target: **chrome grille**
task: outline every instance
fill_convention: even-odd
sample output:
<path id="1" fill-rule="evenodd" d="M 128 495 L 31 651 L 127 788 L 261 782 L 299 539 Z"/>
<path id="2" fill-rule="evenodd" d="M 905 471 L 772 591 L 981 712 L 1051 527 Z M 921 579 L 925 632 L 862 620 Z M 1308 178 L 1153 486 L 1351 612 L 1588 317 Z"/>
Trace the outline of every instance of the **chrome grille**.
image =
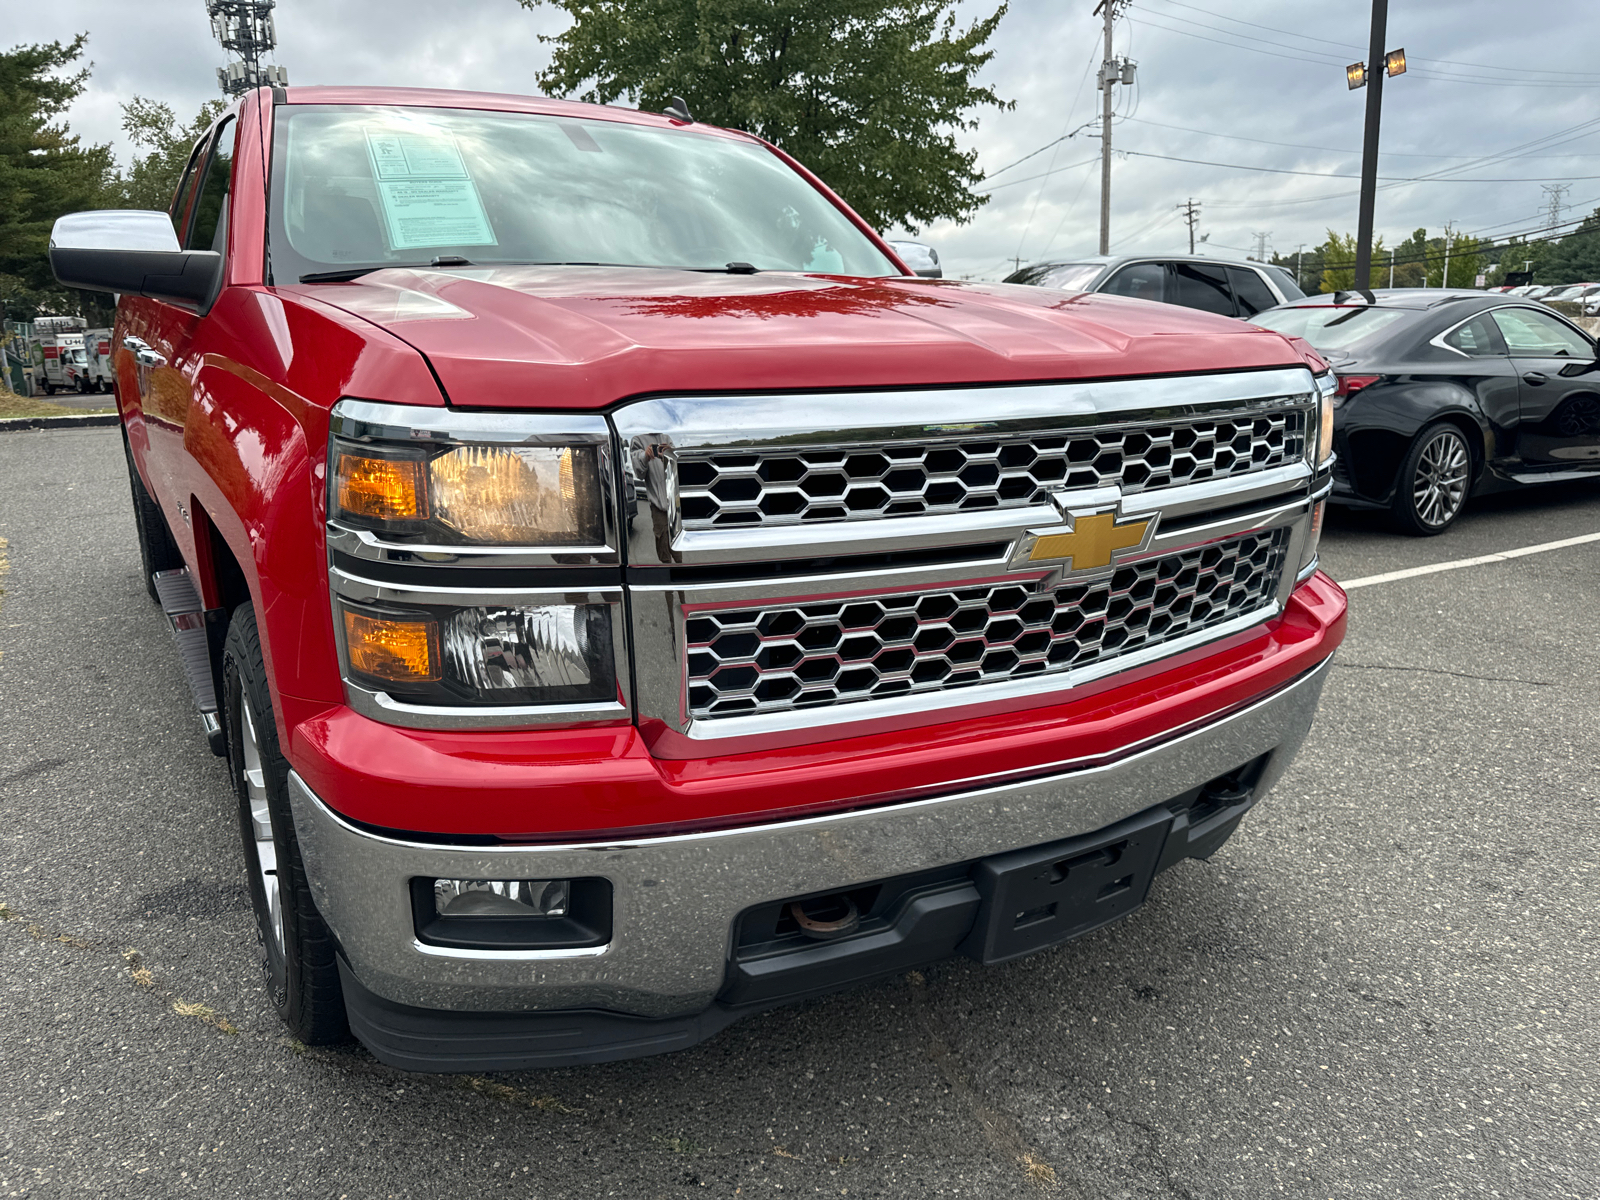
<path id="1" fill-rule="evenodd" d="M 822 446 L 768 447 L 747 451 L 682 452 L 676 464 L 681 512 L 686 530 L 783 525 L 1018 507 L 1044 502 L 1050 490 L 1119 484 L 1125 494 L 1263 470 L 1293 462 L 1304 454 L 1304 410 L 1288 410 L 1187 422 L 1099 428 L 1067 433 Z"/>
<path id="2" fill-rule="evenodd" d="M 772 713 L 958 688 L 1080 668 L 1218 625 L 1271 604 L 1283 570 L 1290 529 L 1281 528 L 1119 567 L 1106 578 L 1068 583 L 1045 593 L 1008 583 L 760 607 L 691 612 L 686 622 L 689 714 L 696 718 Z"/>

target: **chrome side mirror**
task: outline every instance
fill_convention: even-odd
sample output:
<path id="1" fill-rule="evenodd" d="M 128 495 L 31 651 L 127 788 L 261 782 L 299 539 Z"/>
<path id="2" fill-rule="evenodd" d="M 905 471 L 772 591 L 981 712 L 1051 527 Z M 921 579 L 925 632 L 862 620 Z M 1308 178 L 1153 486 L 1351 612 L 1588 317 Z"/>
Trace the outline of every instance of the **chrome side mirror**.
<path id="1" fill-rule="evenodd" d="M 182 250 L 167 213 L 136 210 L 99 210 L 65 215 L 54 223 L 48 252 L 54 275 L 62 285 L 81 289 L 142 295 L 205 312 L 213 302 L 221 281 L 222 256 L 214 251 Z"/>

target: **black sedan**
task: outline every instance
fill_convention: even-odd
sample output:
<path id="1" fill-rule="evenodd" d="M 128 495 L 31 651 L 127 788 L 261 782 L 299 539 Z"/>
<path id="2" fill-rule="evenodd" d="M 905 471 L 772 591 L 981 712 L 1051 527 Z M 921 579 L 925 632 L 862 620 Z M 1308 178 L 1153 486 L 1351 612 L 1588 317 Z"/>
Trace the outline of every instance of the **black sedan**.
<path id="1" fill-rule="evenodd" d="M 1600 372 L 1594 340 L 1552 310 L 1510 295 L 1420 289 L 1377 291 L 1373 304 L 1354 291 L 1309 297 L 1256 314 L 1252 322 L 1310 342 L 1329 362 L 1338 378 L 1334 420 L 1337 460 L 1330 503 L 1389 510 L 1401 531 L 1421 537 L 1441 533 L 1457 518 L 1470 496 L 1522 485 L 1600 477 Z"/>

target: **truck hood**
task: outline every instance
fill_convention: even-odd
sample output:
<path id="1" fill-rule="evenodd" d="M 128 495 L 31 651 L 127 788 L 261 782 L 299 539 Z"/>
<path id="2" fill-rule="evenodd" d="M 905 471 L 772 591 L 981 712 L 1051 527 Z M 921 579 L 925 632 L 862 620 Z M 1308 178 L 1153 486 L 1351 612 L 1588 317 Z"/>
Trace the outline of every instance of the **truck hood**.
<path id="1" fill-rule="evenodd" d="M 1120 377 L 1302 365 L 1302 356 L 1283 336 L 1242 322 L 1169 305 L 1028 287 L 907 278 L 863 279 L 780 273 L 748 275 L 615 267 L 530 266 L 439 270 L 382 270 L 348 283 L 298 285 L 279 290 L 306 295 L 378 325 L 425 355 L 452 404 L 479 407 L 594 409 L 645 394 L 882 388 Z"/>

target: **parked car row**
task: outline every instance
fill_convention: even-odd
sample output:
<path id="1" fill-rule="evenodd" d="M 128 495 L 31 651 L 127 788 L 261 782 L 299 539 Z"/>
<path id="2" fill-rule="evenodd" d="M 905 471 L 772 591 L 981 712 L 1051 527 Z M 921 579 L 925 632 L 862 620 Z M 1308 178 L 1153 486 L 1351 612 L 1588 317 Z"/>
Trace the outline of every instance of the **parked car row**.
<path id="1" fill-rule="evenodd" d="M 1475 495 L 1528 485 L 1600 476 L 1600 370 L 1592 337 L 1541 301 L 1579 302 L 1586 316 L 1600 311 L 1600 285 L 1584 284 L 1493 292 L 1432 289 L 1377 289 L 1372 300 L 1351 291 L 1306 297 L 1286 271 L 1263 263 L 1127 256 L 1034 264 L 1009 275 L 1007 282 L 1128 296 L 1236 316 L 1310 343 L 1330 364 L 1339 380 L 1334 400 L 1335 479 L 1330 504 L 1389 511 L 1401 531 L 1421 537 L 1443 533 Z"/>

